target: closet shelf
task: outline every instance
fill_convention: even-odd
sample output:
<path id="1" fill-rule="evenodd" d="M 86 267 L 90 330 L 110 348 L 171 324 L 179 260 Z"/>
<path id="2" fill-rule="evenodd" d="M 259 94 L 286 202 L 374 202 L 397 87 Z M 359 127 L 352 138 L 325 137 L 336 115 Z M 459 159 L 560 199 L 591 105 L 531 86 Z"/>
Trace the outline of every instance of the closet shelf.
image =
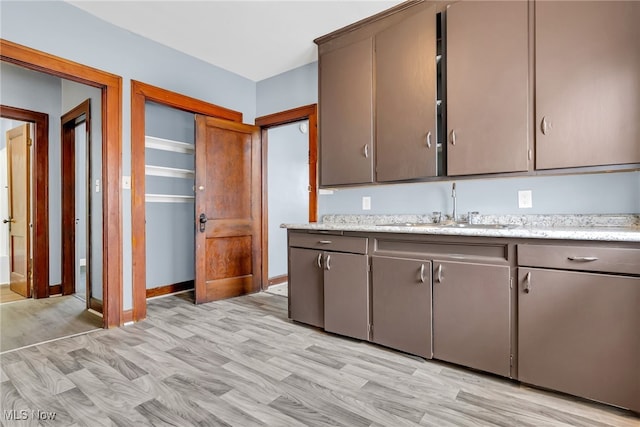
<path id="1" fill-rule="evenodd" d="M 161 138 L 150 136 L 145 136 L 145 148 L 150 148 L 160 150 L 167 151 L 190 154 L 195 154 L 195 149 L 194 144 L 177 141 Z"/>
<path id="2" fill-rule="evenodd" d="M 175 168 L 165 167 L 150 165 L 145 165 L 145 174 L 148 176 L 155 176 L 176 178 L 193 179 L 195 178 L 195 171 L 193 170 Z"/>
<path id="3" fill-rule="evenodd" d="M 145 194 L 145 202 L 150 203 L 195 203 L 195 197 L 193 196 L 180 195 L 160 194 Z"/>

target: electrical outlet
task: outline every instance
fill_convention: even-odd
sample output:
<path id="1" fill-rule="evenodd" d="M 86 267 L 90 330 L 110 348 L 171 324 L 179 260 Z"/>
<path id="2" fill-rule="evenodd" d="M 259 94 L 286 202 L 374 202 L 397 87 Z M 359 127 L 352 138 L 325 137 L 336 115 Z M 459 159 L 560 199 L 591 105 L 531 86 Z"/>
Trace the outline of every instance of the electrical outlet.
<path id="1" fill-rule="evenodd" d="M 521 190 L 519 191 L 518 192 L 518 207 L 521 208 L 532 208 L 532 191 L 530 190 Z"/>
<path id="2" fill-rule="evenodd" d="M 131 176 L 123 176 L 122 179 L 122 188 L 125 189 L 131 189 Z"/>
<path id="3" fill-rule="evenodd" d="M 362 209 L 365 210 L 371 210 L 371 197 L 369 196 L 363 196 L 362 199 Z"/>

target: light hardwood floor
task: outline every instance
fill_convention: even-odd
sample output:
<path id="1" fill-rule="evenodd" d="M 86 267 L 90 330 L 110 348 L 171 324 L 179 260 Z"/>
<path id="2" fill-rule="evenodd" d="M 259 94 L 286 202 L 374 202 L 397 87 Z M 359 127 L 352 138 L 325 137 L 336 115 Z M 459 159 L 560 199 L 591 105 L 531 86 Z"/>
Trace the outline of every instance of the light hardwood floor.
<path id="1" fill-rule="evenodd" d="M 131 326 L 94 332 L 2 355 L 0 377 L 2 410 L 56 412 L 56 421 L 40 421 L 41 425 L 106 426 L 174 425 L 179 426 L 310 426 L 331 425 L 356 426 L 639 426 L 640 419 L 627 412 L 553 393 L 528 388 L 511 381 L 477 373 L 443 363 L 427 361 L 370 344 L 339 337 L 286 320 L 287 299 L 281 296 L 262 293 L 194 306 L 189 293 L 148 301 L 148 319 Z M 7 420 L 3 411 L 3 425 L 16 425 Z M 22 425 L 38 425 L 32 419 Z"/>
<path id="2" fill-rule="evenodd" d="M 12 291 L 9 284 L 2 284 L 0 287 L 0 304 L 9 302 L 13 302 L 23 300 L 27 299 L 26 298 L 17 293 Z"/>

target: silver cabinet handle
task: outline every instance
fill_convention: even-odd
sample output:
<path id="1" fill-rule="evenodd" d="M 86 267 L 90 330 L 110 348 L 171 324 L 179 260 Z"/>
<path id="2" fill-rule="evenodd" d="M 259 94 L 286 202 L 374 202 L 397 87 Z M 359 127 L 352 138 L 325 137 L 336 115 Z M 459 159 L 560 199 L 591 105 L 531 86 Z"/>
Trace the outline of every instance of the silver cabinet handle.
<path id="1" fill-rule="evenodd" d="M 442 264 L 439 264 L 436 270 L 436 280 L 438 283 L 442 283 L 443 279 L 442 274 Z"/>
<path id="2" fill-rule="evenodd" d="M 429 148 L 431 148 L 432 144 L 431 139 L 431 131 L 428 131 L 426 138 L 427 146 Z"/>
<path id="3" fill-rule="evenodd" d="M 582 257 L 584 256 L 570 256 L 569 255 L 568 260 L 572 261 L 581 262 L 588 262 L 597 261 L 598 259 L 598 257 L 590 256 Z"/>
<path id="4" fill-rule="evenodd" d="M 421 264 L 420 273 L 420 281 L 421 283 L 425 283 L 425 275 L 424 277 L 425 269 L 425 265 L 423 264 Z"/>
<path id="5" fill-rule="evenodd" d="M 319 253 L 317 259 L 317 264 L 318 268 L 322 269 L 322 253 Z"/>
<path id="6" fill-rule="evenodd" d="M 368 144 L 365 144 L 363 148 L 363 153 L 365 158 L 368 158 L 369 156 L 369 151 Z"/>
<path id="7" fill-rule="evenodd" d="M 546 116 L 543 116 L 541 123 L 541 131 L 543 135 L 547 135 L 549 132 L 550 128 L 550 124 L 547 120 Z"/>
<path id="8" fill-rule="evenodd" d="M 456 144 L 456 137 L 455 130 L 452 130 L 451 133 L 451 144 L 455 146 Z"/>
<path id="9" fill-rule="evenodd" d="M 330 255 L 327 255 L 326 258 L 325 262 L 326 270 L 330 270 L 330 259 L 331 259 Z"/>
<path id="10" fill-rule="evenodd" d="M 529 293 L 531 289 L 531 272 L 528 272 L 525 277 L 524 280 L 524 285 L 523 289 L 525 293 Z"/>
<path id="11" fill-rule="evenodd" d="M 330 244 L 333 242 L 330 240 L 321 240 L 317 242 L 320 244 Z"/>

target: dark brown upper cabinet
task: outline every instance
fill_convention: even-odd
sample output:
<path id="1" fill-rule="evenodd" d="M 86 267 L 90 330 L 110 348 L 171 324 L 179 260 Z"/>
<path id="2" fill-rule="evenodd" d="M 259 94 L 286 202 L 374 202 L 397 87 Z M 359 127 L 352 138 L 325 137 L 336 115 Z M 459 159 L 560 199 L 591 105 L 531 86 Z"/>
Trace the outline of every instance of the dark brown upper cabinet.
<path id="1" fill-rule="evenodd" d="M 437 176 L 436 93 L 436 19 L 435 6 L 431 5 L 375 35 L 375 85 L 376 137 L 376 178 L 377 182 L 394 181 Z"/>
<path id="2" fill-rule="evenodd" d="M 527 2 L 519 1 L 511 2 L 497 1 L 493 2 L 461 2 L 450 5 L 446 12 L 446 50 L 447 72 L 446 76 L 447 94 L 446 104 L 448 129 L 447 175 L 463 175 L 527 171 L 529 167 L 529 100 L 528 7 Z"/>
<path id="3" fill-rule="evenodd" d="M 577 2 L 541 1 L 535 3 L 536 109 L 536 169 L 543 169 L 640 163 L 640 2 L 630 1 L 601 2 L 591 1 Z"/>
<path id="4" fill-rule="evenodd" d="M 374 147 L 373 140 L 373 39 L 370 37 L 322 54 L 319 62 L 320 136 L 320 186 L 369 183 L 374 181 L 373 170 Z"/>

